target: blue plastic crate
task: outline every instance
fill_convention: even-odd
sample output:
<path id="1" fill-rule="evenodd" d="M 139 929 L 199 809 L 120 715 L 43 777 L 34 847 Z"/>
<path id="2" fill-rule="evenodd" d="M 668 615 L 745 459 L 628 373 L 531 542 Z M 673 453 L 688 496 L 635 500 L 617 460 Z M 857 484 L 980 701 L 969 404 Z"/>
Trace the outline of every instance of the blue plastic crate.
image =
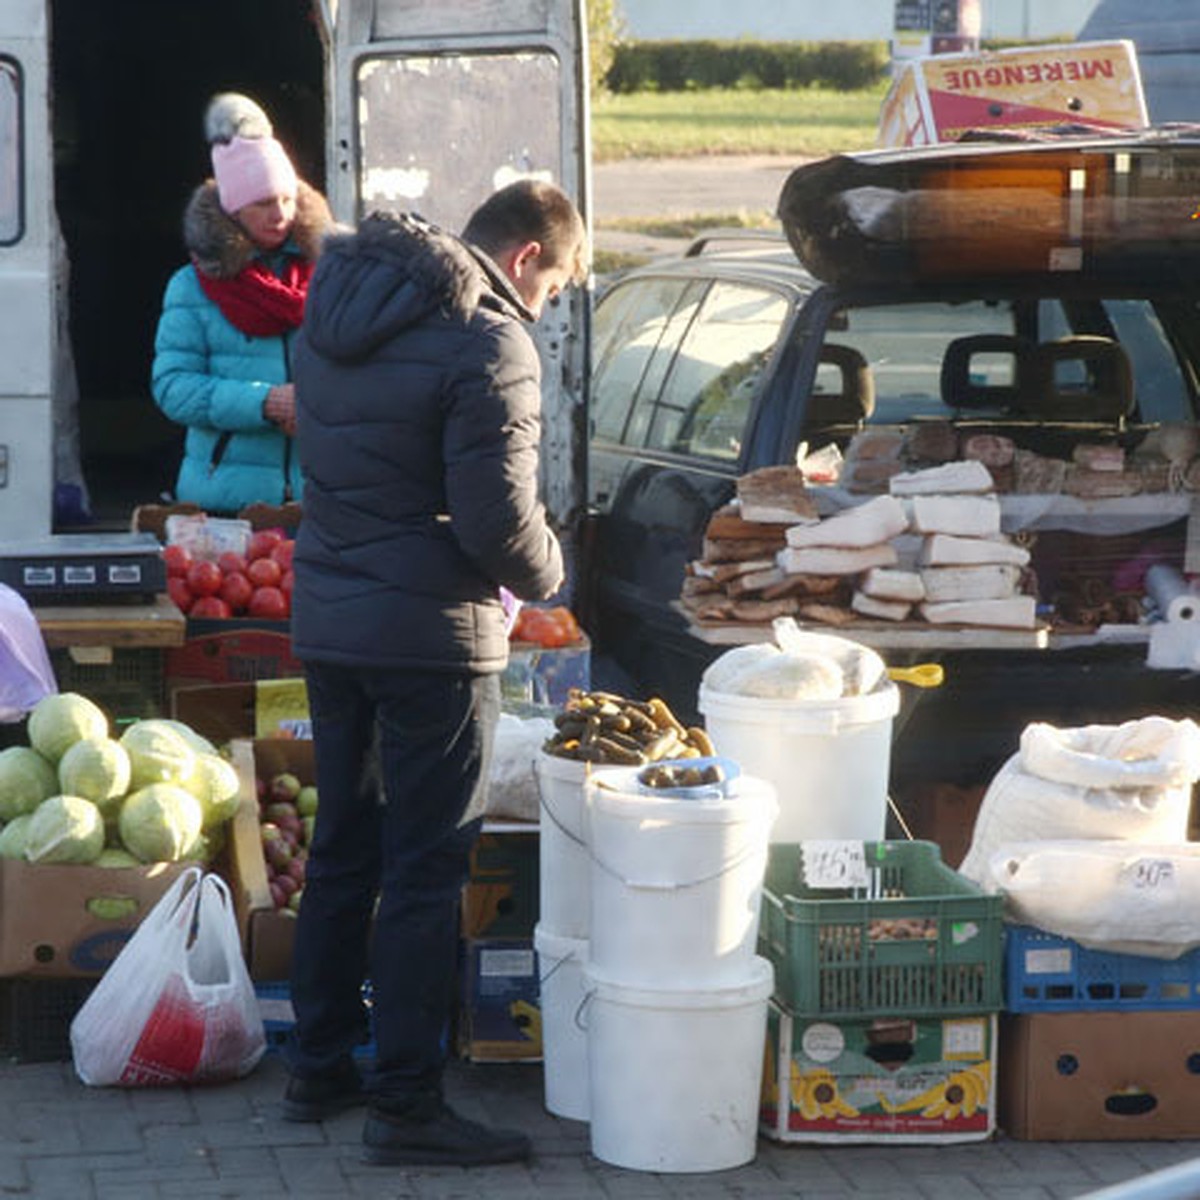
<path id="1" fill-rule="evenodd" d="M 1014 925 L 1006 929 L 1004 960 L 1005 1009 L 1012 1012 L 1092 1011 L 1119 1010 L 1183 1010 L 1200 1008 L 1200 948 L 1173 960 L 1091 950 L 1070 939 L 1031 927 Z"/>
<path id="2" fill-rule="evenodd" d="M 285 982 L 260 982 L 255 984 L 255 991 L 264 1025 L 267 1053 L 280 1053 L 295 1023 L 289 984 Z M 361 1060 L 373 1059 L 376 1055 L 373 1030 L 368 1041 L 355 1048 L 354 1057 Z M 368 981 L 363 986 L 364 999 L 369 1009 L 371 1002 L 371 989 Z"/>

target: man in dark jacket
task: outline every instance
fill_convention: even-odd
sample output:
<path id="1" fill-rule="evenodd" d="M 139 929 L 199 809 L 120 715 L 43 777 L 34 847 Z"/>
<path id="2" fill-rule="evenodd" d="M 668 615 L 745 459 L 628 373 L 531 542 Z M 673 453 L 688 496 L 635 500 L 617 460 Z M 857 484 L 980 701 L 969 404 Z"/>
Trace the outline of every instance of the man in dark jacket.
<path id="1" fill-rule="evenodd" d="M 548 597 L 563 583 L 563 556 L 536 494 L 540 430 L 540 363 L 525 323 L 538 317 L 544 303 L 584 274 L 585 228 L 569 197 L 552 185 L 523 180 L 495 193 L 474 213 L 460 240 L 411 215 L 373 215 L 356 232 L 329 240 L 311 285 L 294 364 L 298 449 L 305 480 L 304 515 L 296 545 L 291 638 L 306 667 L 320 799 L 295 943 L 291 993 L 297 1017 L 283 1114 L 291 1120 L 315 1121 L 367 1100 L 351 1053 L 367 1031 L 361 984 L 371 979 L 376 1065 L 364 1137 L 368 1162 L 486 1164 L 529 1156 L 529 1140 L 521 1133 L 492 1130 L 460 1117 L 442 1099 L 441 1085 L 456 971 L 458 898 L 479 828 L 508 645 L 500 587 L 528 600 Z"/>

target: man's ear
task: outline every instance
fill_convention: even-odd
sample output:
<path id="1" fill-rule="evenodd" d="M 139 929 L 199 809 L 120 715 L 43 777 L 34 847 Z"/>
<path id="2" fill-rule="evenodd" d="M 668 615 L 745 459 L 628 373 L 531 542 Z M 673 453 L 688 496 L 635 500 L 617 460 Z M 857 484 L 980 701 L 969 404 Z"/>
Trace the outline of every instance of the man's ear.
<path id="1" fill-rule="evenodd" d="M 530 269 L 536 266 L 541 255 L 542 249 L 541 243 L 535 240 L 518 244 L 502 256 L 501 265 L 510 279 L 514 281 L 519 280 Z"/>

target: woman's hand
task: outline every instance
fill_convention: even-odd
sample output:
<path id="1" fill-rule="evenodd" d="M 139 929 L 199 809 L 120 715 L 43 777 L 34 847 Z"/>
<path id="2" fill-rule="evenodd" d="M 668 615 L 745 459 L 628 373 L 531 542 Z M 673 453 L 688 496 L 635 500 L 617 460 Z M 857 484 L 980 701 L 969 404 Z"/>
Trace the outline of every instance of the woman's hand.
<path id="1" fill-rule="evenodd" d="M 263 416 L 275 424 L 288 436 L 293 436 L 295 432 L 295 407 L 294 384 L 289 383 L 274 386 L 270 389 L 263 404 Z"/>

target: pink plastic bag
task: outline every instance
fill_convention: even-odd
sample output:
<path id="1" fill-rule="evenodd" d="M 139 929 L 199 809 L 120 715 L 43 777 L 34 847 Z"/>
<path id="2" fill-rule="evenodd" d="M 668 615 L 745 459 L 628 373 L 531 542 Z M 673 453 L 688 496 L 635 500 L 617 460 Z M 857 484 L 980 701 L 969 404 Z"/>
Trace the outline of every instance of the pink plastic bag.
<path id="1" fill-rule="evenodd" d="M 13 723 L 21 720 L 45 696 L 59 690 L 37 619 L 21 595 L 6 585 L 0 584 L 0 722 Z"/>

